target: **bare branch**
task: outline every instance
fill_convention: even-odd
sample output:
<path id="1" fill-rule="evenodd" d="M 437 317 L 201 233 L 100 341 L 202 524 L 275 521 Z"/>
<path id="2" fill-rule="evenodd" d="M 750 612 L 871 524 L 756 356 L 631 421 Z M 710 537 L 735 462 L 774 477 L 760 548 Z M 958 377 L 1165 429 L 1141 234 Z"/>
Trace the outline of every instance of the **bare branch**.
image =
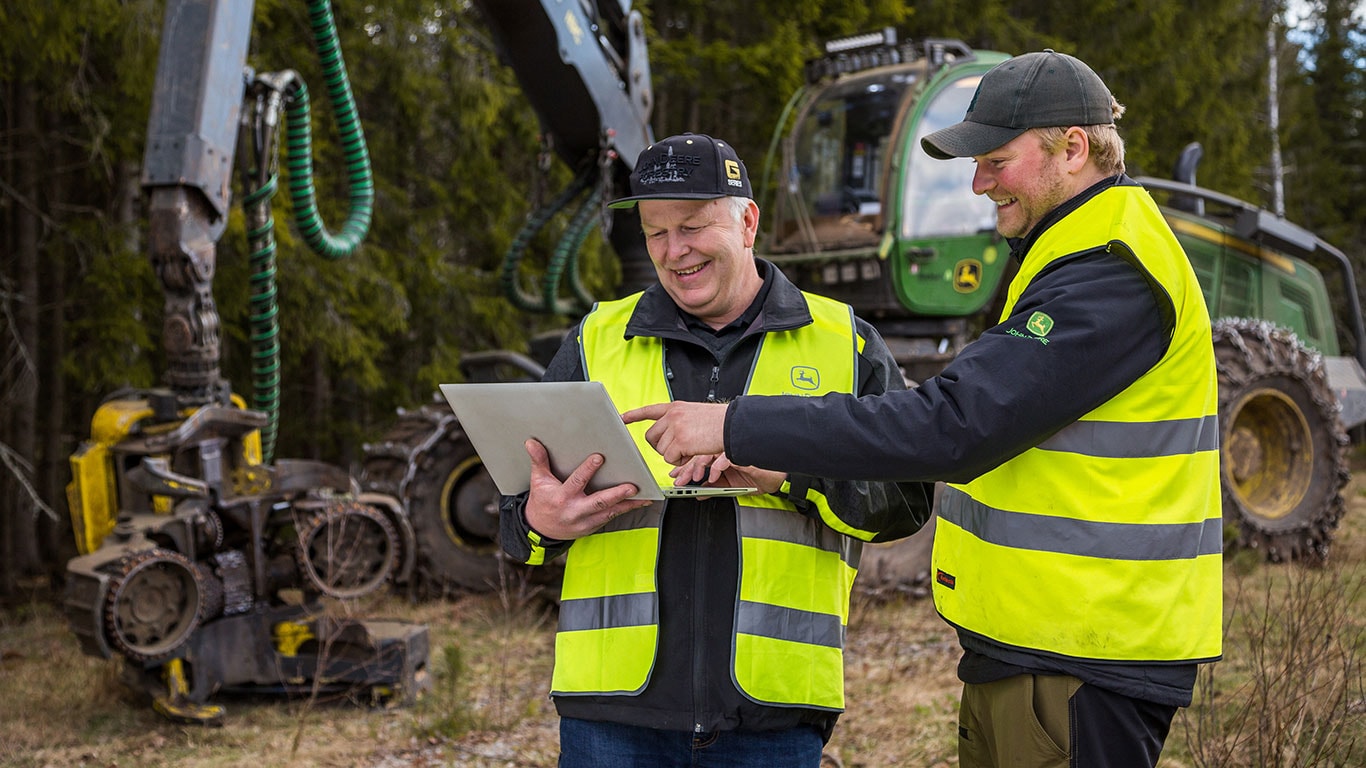
<path id="1" fill-rule="evenodd" d="M 0 461 L 19 482 L 34 504 L 34 516 L 40 513 L 47 515 L 53 522 L 61 524 L 63 517 L 45 503 L 31 483 L 30 478 L 33 472 L 32 465 L 4 442 L 0 442 Z"/>

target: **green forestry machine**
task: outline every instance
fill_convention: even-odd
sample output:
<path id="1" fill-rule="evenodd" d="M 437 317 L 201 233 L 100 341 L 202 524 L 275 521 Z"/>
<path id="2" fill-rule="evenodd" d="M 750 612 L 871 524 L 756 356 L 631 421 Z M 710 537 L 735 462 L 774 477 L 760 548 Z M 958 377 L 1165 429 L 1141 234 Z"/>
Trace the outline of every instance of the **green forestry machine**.
<path id="1" fill-rule="evenodd" d="M 936 373 L 1000 311 L 999 301 L 1013 272 L 1008 246 L 995 231 L 994 206 L 971 191 L 972 160 L 933 160 L 920 149 L 920 137 L 961 120 L 981 76 L 1008 55 L 970 48 L 958 40 L 899 41 L 888 31 L 834 42 L 825 57 L 808 63 L 808 85 L 793 97 L 774 137 L 765 173 L 776 193 L 763 207 L 768 230 L 759 250 L 805 288 L 846 301 L 881 331 L 912 382 Z M 1347 430 L 1366 421 L 1366 335 L 1351 265 L 1341 251 L 1312 234 L 1253 205 L 1194 185 L 1194 171 L 1201 149 L 1192 143 L 1178 160 L 1173 180 L 1137 178 L 1154 195 L 1196 270 L 1211 314 L 1220 388 L 1221 466 L 1227 542 L 1264 552 L 1271 561 L 1324 559 L 1345 506 Z M 1324 274 L 1340 285 L 1342 316 L 1336 318 Z M 1352 346 L 1350 357 L 1340 352 L 1343 339 Z"/>

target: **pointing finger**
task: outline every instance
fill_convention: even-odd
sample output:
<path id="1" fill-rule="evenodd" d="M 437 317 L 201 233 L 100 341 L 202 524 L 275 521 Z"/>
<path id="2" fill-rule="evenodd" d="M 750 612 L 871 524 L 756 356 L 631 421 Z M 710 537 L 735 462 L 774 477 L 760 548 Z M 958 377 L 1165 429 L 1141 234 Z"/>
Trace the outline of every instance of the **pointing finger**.
<path id="1" fill-rule="evenodd" d="M 657 420 L 663 416 L 669 411 L 670 403 L 659 403 L 630 410 L 622 414 L 623 422 L 628 424 L 640 421 L 653 420 Z"/>

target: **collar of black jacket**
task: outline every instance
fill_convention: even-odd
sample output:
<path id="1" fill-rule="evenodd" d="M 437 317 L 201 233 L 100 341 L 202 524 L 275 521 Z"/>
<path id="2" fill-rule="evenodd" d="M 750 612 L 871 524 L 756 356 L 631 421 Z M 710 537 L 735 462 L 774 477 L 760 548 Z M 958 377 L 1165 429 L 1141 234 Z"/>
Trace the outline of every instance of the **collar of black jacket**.
<path id="1" fill-rule="evenodd" d="M 765 288 L 760 291 L 761 301 L 758 312 L 746 334 L 790 330 L 812 323 L 812 317 L 801 291 L 773 264 L 765 260 L 756 258 L 756 262 L 765 280 Z M 657 282 L 646 289 L 626 326 L 625 337 L 646 336 L 666 338 L 671 337 L 683 338 L 689 334 L 679 309 Z"/>
<path id="2" fill-rule="evenodd" d="M 1012 258 L 1018 263 L 1022 263 L 1025 256 L 1036 240 L 1050 227 L 1074 211 L 1083 204 L 1101 192 L 1115 186 L 1137 185 L 1138 184 L 1125 174 L 1119 174 L 1101 180 L 1064 203 L 1043 217 L 1037 225 L 1023 238 L 1007 238 Z"/>

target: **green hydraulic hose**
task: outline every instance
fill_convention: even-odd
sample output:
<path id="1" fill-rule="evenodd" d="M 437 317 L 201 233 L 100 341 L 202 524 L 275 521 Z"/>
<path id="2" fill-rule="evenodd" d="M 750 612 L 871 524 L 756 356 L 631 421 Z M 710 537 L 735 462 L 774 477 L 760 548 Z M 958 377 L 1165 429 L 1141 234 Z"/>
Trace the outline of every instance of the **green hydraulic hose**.
<path id="1" fill-rule="evenodd" d="M 251 250 L 249 283 L 250 301 L 248 322 L 251 348 L 253 392 L 252 407 L 269 415 L 267 423 L 261 430 L 262 458 L 268 464 L 272 459 L 278 436 L 281 373 L 276 275 L 276 241 L 273 233 L 274 225 L 270 203 L 278 188 L 278 174 L 271 173 L 261 187 L 244 196 L 243 205 L 249 228 L 247 235 Z"/>
<path id="2" fill-rule="evenodd" d="M 304 240 L 315 253 L 333 260 L 349 256 L 356 250 L 368 232 L 373 209 L 374 188 L 368 152 L 340 50 L 334 21 L 329 0 L 310 0 L 310 19 L 330 99 L 336 118 L 350 184 L 350 210 L 339 235 L 334 236 L 327 231 L 319 216 L 315 198 L 308 91 L 301 80 L 288 104 L 288 122 L 286 150 L 290 192 L 294 205 L 296 223 Z"/>
<path id="3" fill-rule="evenodd" d="M 604 192 L 600 184 L 584 200 L 574 214 L 550 259 L 543 280 L 543 306 L 557 314 L 581 314 L 591 308 L 594 300 L 583 287 L 579 280 L 577 253 L 596 222 Z M 573 299 L 562 299 L 558 297 L 560 283 L 567 267 Z"/>
<path id="4" fill-rule="evenodd" d="M 349 178 L 350 210 L 338 236 L 327 232 L 317 209 L 313 168 L 309 96 L 305 85 L 292 71 L 274 76 L 275 88 L 283 84 L 286 115 L 286 156 L 295 220 L 304 241 L 312 251 L 331 260 L 352 256 L 368 233 L 373 211 L 374 187 L 368 151 L 338 43 L 336 27 L 329 0 L 309 0 L 310 19 L 333 111 L 336 117 Z M 260 167 L 250 183 L 242 204 L 247 217 L 250 248 L 250 300 L 249 317 L 253 386 L 252 407 L 268 415 L 268 423 L 262 430 L 262 455 L 266 464 L 272 460 L 278 435 L 281 377 L 274 226 L 269 206 L 278 188 L 278 175 L 274 171 L 272 134 L 278 117 L 278 98 L 266 106 L 265 130 L 257 137 Z"/>
<path id="5" fill-rule="evenodd" d="M 505 293 L 514 306 L 524 311 L 550 313 L 557 312 L 553 302 L 548 303 L 544 296 L 545 292 L 538 296 L 524 288 L 519 279 L 518 268 L 532 240 L 549 222 L 552 218 L 592 185 L 598 172 L 595 165 L 584 170 L 550 203 L 538 211 L 533 212 L 514 238 L 504 257 L 500 281 Z"/>
<path id="6" fill-rule="evenodd" d="M 779 155 L 778 147 L 785 133 L 792 112 L 798 103 L 807 94 L 808 88 L 804 86 L 796 91 L 789 99 L 783 108 L 771 136 L 762 171 L 760 178 L 763 197 L 760 201 L 762 210 L 769 211 L 771 201 L 770 196 L 775 186 L 786 183 L 786 178 L 781 179 L 775 184 L 772 177 L 774 172 L 774 158 Z"/>

